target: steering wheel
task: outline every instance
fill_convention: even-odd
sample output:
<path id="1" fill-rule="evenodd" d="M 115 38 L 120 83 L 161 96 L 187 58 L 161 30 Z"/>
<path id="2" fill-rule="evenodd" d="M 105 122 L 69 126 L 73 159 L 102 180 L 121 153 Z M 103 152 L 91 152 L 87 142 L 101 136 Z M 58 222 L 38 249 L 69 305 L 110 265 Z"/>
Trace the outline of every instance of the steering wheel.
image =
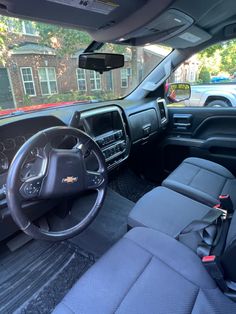
<path id="1" fill-rule="evenodd" d="M 105 160 L 103 155 L 98 145 L 86 134 L 82 131 L 71 127 L 53 127 L 39 132 L 26 141 L 16 154 L 12 162 L 8 173 L 7 182 L 7 203 L 12 217 L 15 222 L 23 232 L 36 239 L 49 240 L 63 240 L 75 236 L 81 232 L 93 221 L 102 205 L 105 195 L 107 184 L 107 176 Z M 40 228 L 29 219 L 22 210 L 22 204 L 26 201 L 52 199 L 69 197 L 87 190 L 96 190 L 97 194 L 96 201 L 84 219 L 74 226 L 68 229 L 60 231 L 48 231 Z M 22 169 L 33 149 L 37 149 L 36 160 L 32 173 L 27 177 L 22 178 Z M 52 147 L 55 139 L 60 137 L 65 138 L 74 138 L 77 144 L 71 149 L 60 149 Z M 87 171 L 85 163 L 85 157 L 88 152 L 93 153 L 98 163 L 98 171 Z"/>

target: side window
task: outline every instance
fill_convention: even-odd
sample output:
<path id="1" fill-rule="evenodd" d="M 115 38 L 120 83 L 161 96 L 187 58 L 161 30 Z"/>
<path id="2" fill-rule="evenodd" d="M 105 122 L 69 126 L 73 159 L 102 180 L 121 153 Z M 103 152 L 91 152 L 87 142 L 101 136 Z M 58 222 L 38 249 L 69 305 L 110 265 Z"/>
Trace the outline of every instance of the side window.
<path id="1" fill-rule="evenodd" d="M 169 103 L 168 106 L 181 107 L 185 106 L 196 107 L 214 107 L 218 108 L 220 107 L 227 108 L 236 107 L 236 40 L 224 42 L 210 47 L 193 56 L 180 65 L 167 81 L 166 90 L 170 89 L 173 83 L 189 83 L 191 87 L 191 95 L 189 99 L 177 101 L 168 98 Z M 173 94 L 173 90 L 171 90 L 172 96 Z M 182 86 L 180 84 L 176 86 Z"/>

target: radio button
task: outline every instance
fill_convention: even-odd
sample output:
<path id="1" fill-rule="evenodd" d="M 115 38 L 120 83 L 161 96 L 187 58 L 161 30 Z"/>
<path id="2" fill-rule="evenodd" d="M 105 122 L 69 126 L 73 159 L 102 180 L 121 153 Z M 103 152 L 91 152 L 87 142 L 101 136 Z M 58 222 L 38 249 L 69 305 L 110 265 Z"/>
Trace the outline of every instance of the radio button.
<path id="1" fill-rule="evenodd" d="M 127 143 L 123 142 L 119 144 L 120 150 L 121 151 L 125 150 L 126 148 L 126 144 Z"/>
<path id="2" fill-rule="evenodd" d="M 115 133 L 115 138 L 118 139 L 122 138 L 123 134 L 122 130 L 118 131 Z"/>

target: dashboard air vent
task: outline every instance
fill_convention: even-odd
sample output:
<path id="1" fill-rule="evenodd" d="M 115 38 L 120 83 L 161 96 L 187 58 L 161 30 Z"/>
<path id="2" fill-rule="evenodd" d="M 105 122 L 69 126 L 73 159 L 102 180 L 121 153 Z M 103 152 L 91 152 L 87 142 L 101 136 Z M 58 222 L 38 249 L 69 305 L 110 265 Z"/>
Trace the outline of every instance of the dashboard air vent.
<path id="1" fill-rule="evenodd" d="M 166 104 L 164 99 L 157 99 L 157 102 L 159 109 L 161 121 L 162 124 L 166 122 L 167 122 L 167 111 Z"/>

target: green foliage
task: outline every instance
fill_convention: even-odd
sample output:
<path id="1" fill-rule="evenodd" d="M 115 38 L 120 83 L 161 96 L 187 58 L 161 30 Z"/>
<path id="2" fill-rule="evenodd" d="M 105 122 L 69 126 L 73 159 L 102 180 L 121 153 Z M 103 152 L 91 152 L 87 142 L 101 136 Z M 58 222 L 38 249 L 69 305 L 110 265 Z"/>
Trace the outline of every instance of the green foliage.
<path id="1" fill-rule="evenodd" d="M 80 49 L 86 47 L 92 40 L 90 36 L 87 33 L 76 30 L 49 24 L 37 23 L 36 26 L 38 32 L 41 39 L 41 43 L 49 46 L 56 49 L 59 56 L 68 56 L 73 54 Z"/>
<path id="2" fill-rule="evenodd" d="M 90 100 L 95 99 L 91 96 L 89 96 L 85 94 L 78 91 L 73 91 L 71 92 L 55 94 L 47 97 L 42 101 L 46 103 L 64 102 L 70 102 L 84 100 Z"/>
<path id="3" fill-rule="evenodd" d="M 206 57 L 208 58 L 213 56 L 216 51 L 221 50 L 222 50 L 222 46 L 223 48 L 222 44 L 217 44 L 213 45 L 205 49 L 198 54 L 203 58 Z"/>
<path id="4" fill-rule="evenodd" d="M 24 95 L 23 98 L 23 105 L 26 106 L 31 106 L 32 104 L 32 103 L 31 99 L 29 95 Z"/>
<path id="5" fill-rule="evenodd" d="M 204 83 L 202 84 L 210 83 L 211 78 L 209 70 L 205 67 L 202 67 L 202 68 L 199 74 L 199 83 Z"/>
<path id="6" fill-rule="evenodd" d="M 98 100 L 102 101 L 115 99 L 114 98 L 114 94 L 113 92 L 95 91 L 94 90 L 93 95 L 87 95 L 86 93 L 82 93 L 79 91 L 71 91 L 73 92 L 62 93 L 56 94 L 46 97 L 42 100 L 42 103 L 47 103 L 66 102 L 86 101 Z"/>
<path id="7" fill-rule="evenodd" d="M 110 91 L 93 91 L 93 99 L 103 101 L 110 100 L 114 100 L 114 92 L 112 91 L 108 92 Z"/>
<path id="8" fill-rule="evenodd" d="M 22 24 L 20 19 L 3 16 L 0 15 L 0 65 L 5 66 L 6 61 L 8 57 L 8 49 L 11 44 L 14 43 L 16 37 L 20 37 L 21 36 L 20 32 L 22 31 Z M 11 30 L 12 32 L 10 37 L 9 35 L 9 31 Z"/>
<path id="9" fill-rule="evenodd" d="M 106 52 L 108 51 L 112 53 L 124 54 L 129 53 L 129 48 L 126 47 L 128 46 L 122 45 L 116 45 L 109 43 L 105 44 L 101 49 L 101 51 Z"/>
<path id="10" fill-rule="evenodd" d="M 236 40 L 231 40 L 229 41 L 214 45 L 206 49 L 199 53 L 199 58 L 201 62 L 202 65 L 205 66 L 209 67 L 210 71 L 212 75 L 217 75 L 221 72 L 225 72 L 231 74 L 232 76 L 236 70 Z"/>
<path id="11" fill-rule="evenodd" d="M 233 41 L 230 41 L 222 52 L 222 69 L 232 75 L 236 72 L 236 40 L 231 40 Z"/>

